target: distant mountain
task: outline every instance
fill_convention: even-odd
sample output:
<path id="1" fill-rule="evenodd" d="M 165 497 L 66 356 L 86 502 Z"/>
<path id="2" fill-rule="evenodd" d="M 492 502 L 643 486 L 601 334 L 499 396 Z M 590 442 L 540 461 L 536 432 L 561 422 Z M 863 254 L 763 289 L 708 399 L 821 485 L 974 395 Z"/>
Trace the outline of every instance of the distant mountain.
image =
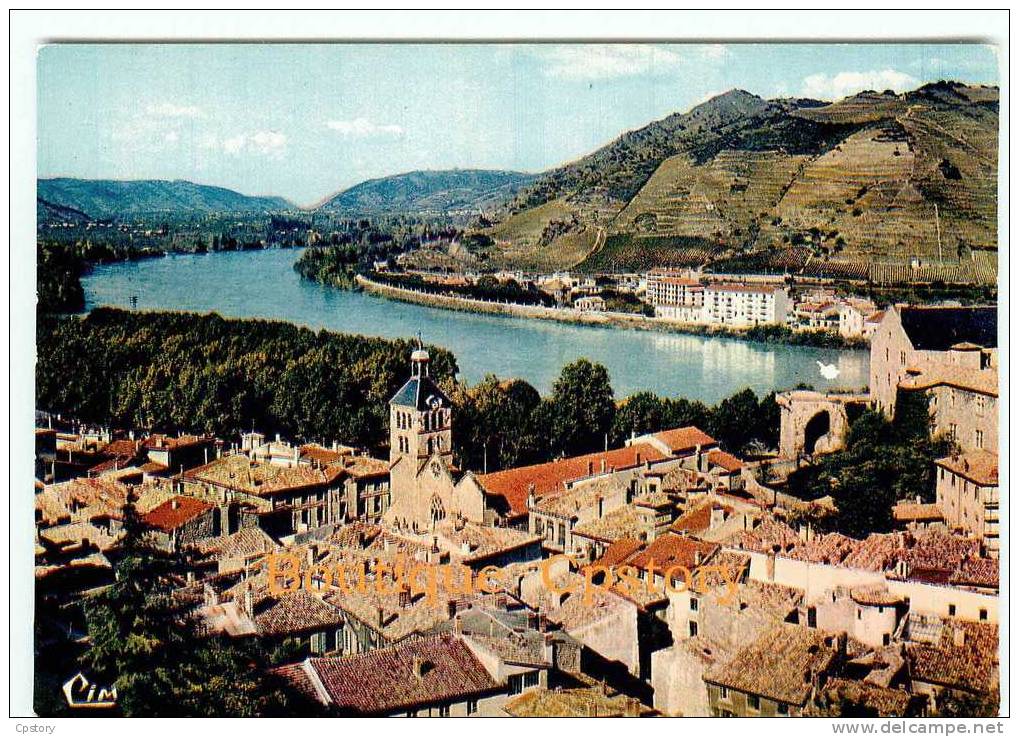
<path id="1" fill-rule="evenodd" d="M 426 213 L 447 214 L 459 212 L 483 210 L 514 196 L 517 191 L 533 179 L 533 175 L 509 171 L 461 169 L 434 171 L 416 171 L 362 182 L 333 196 L 316 208 L 321 211 L 355 216 L 400 213 Z"/>
<path id="2" fill-rule="evenodd" d="M 736 89 L 620 136 L 587 156 L 538 175 L 503 206 L 501 221 L 484 231 L 495 240 L 490 263 L 539 268 L 575 267 L 597 271 L 640 270 L 656 266 L 695 266 L 742 271 L 763 270 L 897 281 L 914 278 L 910 263 L 938 264 L 927 278 L 992 283 L 996 269 L 998 88 L 939 81 L 906 93 L 867 91 L 833 103 L 809 99 L 767 99 Z"/>
<path id="3" fill-rule="evenodd" d="M 56 204 L 41 198 L 37 196 L 37 218 L 39 222 L 85 223 L 94 220 L 89 215 L 75 208 Z"/>
<path id="4" fill-rule="evenodd" d="M 248 213 L 292 209 L 293 205 L 283 198 L 248 196 L 225 188 L 198 184 L 182 180 L 93 180 L 70 178 L 38 179 L 37 197 L 44 202 L 47 208 L 71 208 L 94 219 L 147 214 L 172 213 L 180 214 L 229 213 Z"/>

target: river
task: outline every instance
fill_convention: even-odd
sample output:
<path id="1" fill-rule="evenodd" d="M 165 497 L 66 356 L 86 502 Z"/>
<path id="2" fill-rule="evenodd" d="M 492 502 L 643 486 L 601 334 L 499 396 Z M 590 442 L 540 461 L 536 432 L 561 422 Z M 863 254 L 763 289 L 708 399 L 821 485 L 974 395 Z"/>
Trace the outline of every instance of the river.
<path id="1" fill-rule="evenodd" d="M 754 343 L 731 339 L 567 324 L 549 321 L 456 312 L 388 300 L 359 292 L 350 292 L 302 280 L 291 268 L 300 250 L 274 250 L 185 255 L 97 266 L 83 281 L 88 309 L 98 306 L 130 307 L 132 296 L 137 297 L 137 309 L 215 312 L 227 317 L 255 317 L 283 320 L 310 327 L 375 336 L 409 338 L 420 332 L 424 340 L 451 350 L 457 359 L 462 379 L 474 384 L 486 374 L 524 378 L 544 394 L 548 392 L 564 364 L 583 356 L 607 366 L 618 398 L 643 390 L 713 403 L 747 386 L 762 394 L 804 382 L 821 389 L 837 386 L 857 388 L 867 385 L 869 356 L 866 352 Z M 817 360 L 836 365 L 841 375 L 829 382 L 820 375 Z"/>

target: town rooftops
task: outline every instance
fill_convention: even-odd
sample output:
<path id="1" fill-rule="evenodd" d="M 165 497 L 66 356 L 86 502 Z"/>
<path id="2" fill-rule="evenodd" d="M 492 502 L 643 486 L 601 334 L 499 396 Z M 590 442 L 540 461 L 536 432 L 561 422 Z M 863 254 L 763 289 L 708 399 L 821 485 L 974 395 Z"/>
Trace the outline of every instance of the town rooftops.
<path id="1" fill-rule="evenodd" d="M 993 486 L 998 486 L 999 481 L 998 468 L 998 455 L 984 450 L 975 450 L 964 453 L 939 459 L 935 461 L 938 466 L 956 475 L 964 478 L 980 486 L 988 487 Z"/>
<path id="2" fill-rule="evenodd" d="M 704 676 L 705 681 L 742 692 L 756 694 L 780 702 L 797 706 L 804 705 L 811 691 L 814 676 L 823 674 L 831 665 L 836 653 L 824 636 L 814 629 L 783 623 L 769 630 L 754 642 L 743 648 L 732 658 L 711 668 Z"/>
<path id="3" fill-rule="evenodd" d="M 609 472 L 635 468 L 646 462 L 658 462 L 668 458 L 660 450 L 646 443 L 634 443 L 623 448 L 577 456 L 547 463 L 521 467 L 477 476 L 477 481 L 488 494 L 503 497 L 515 517 L 527 513 L 527 498 L 532 484 L 537 498 L 562 491 L 565 485 L 580 479 Z"/>
<path id="4" fill-rule="evenodd" d="M 40 521 L 46 524 L 55 524 L 70 517 L 72 513 L 88 519 L 100 516 L 119 518 L 128 498 L 129 490 L 127 486 L 117 480 L 101 477 L 97 478 L 78 478 L 65 482 L 49 485 L 35 495 L 35 509 Z"/>
<path id="5" fill-rule="evenodd" d="M 914 703 L 922 697 L 911 694 L 901 689 L 885 687 L 851 679 L 833 678 L 826 682 L 821 691 L 821 699 L 834 704 L 842 704 L 848 702 L 865 708 L 874 710 L 879 717 L 899 717 L 910 714 Z"/>
<path id="6" fill-rule="evenodd" d="M 920 369 L 912 369 L 900 383 L 900 388 L 907 391 L 921 391 L 940 386 L 948 386 L 994 397 L 998 397 L 998 372 L 994 369 L 986 369 L 980 370 L 951 365 L 941 365 Z"/>
<path id="7" fill-rule="evenodd" d="M 989 692 L 997 680 L 999 659 L 998 652 L 998 625 L 927 617 L 920 617 L 910 614 L 908 624 L 909 639 L 918 640 L 907 644 L 907 651 L 911 666 L 911 676 L 914 680 L 974 692 Z M 916 630 L 924 630 L 921 636 Z"/>
<path id="8" fill-rule="evenodd" d="M 997 307 L 900 307 L 899 313 L 902 326 L 914 349 L 928 351 L 946 351 L 959 343 L 972 343 L 985 348 L 997 348 Z"/>
<path id="9" fill-rule="evenodd" d="M 646 548 L 628 561 L 634 566 L 641 569 L 647 568 L 653 564 L 657 570 L 663 572 L 674 566 L 684 567 L 691 572 L 706 561 L 720 547 L 716 544 L 703 542 L 669 533 L 651 542 Z M 674 572 L 673 581 L 684 574 Z"/>
<path id="10" fill-rule="evenodd" d="M 623 539 L 639 539 L 651 532 L 648 523 L 648 516 L 641 512 L 637 504 L 626 504 L 612 511 L 600 518 L 573 527 L 573 535 L 610 543 Z"/>
<path id="11" fill-rule="evenodd" d="M 152 434 L 143 443 L 144 448 L 152 450 L 176 450 L 191 446 L 213 442 L 215 438 L 211 436 L 183 435 L 176 437 L 170 436 L 163 434 Z"/>
<path id="12" fill-rule="evenodd" d="M 737 457 L 725 451 L 716 448 L 709 451 L 708 456 L 709 463 L 722 469 L 728 473 L 738 473 L 743 467 L 743 462 Z"/>
<path id="13" fill-rule="evenodd" d="M 213 509 L 213 505 L 198 499 L 186 496 L 176 496 L 166 501 L 142 516 L 142 522 L 147 526 L 169 532 L 179 528 Z"/>
<path id="14" fill-rule="evenodd" d="M 454 635 L 446 634 L 416 639 L 363 653 L 341 657 L 308 659 L 297 668 L 290 667 L 276 672 L 288 680 L 302 693 L 319 692 L 321 702 L 343 713 L 365 715 L 381 715 L 412 710 L 431 704 L 444 704 L 482 696 L 498 691 L 499 685 L 462 639 Z"/>

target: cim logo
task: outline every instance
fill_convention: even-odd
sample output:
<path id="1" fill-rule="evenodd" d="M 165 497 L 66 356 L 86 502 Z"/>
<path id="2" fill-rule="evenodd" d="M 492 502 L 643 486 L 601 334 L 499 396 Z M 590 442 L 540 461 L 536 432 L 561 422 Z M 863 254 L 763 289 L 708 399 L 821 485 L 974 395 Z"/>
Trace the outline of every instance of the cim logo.
<path id="1" fill-rule="evenodd" d="M 80 671 L 63 685 L 62 689 L 68 704 L 71 708 L 110 708 L 116 705 L 117 695 L 116 688 L 112 686 L 108 688 L 101 688 L 89 681 Z"/>

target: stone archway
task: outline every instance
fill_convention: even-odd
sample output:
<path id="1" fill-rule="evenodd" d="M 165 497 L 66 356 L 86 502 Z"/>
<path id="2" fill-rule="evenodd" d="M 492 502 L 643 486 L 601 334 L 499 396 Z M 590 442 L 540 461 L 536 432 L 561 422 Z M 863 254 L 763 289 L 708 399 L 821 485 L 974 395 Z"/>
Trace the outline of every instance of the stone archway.
<path id="1" fill-rule="evenodd" d="M 849 416 L 847 408 L 855 409 L 871 404 L 870 395 L 852 394 L 825 394 L 810 390 L 794 390 L 777 395 L 776 400 L 781 409 L 780 456 L 789 459 L 837 450 L 843 447 L 849 428 Z"/>
<path id="2" fill-rule="evenodd" d="M 830 411 L 826 409 L 817 413 L 808 421 L 804 427 L 804 431 L 803 452 L 813 455 L 818 449 L 823 450 L 828 445 L 827 440 L 832 428 L 832 421 Z M 819 448 L 819 445 L 824 446 Z"/>

